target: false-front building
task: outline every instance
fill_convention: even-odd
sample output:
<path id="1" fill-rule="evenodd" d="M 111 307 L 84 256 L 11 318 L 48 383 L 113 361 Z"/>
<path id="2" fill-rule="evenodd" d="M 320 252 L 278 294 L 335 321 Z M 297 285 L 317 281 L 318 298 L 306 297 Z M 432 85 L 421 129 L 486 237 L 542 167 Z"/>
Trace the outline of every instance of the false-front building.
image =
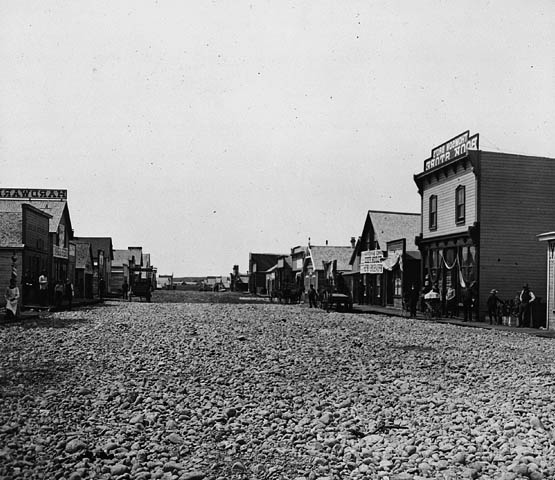
<path id="1" fill-rule="evenodd" d="M 422 277 L 429 276 L 432 283 L 437 283 L 443 293 L 448 286 L 454 286 L 459 302 L 464 287 L 475 281 L 478 287 L 476 313 L 483 319 L 486 313 L 486 300 L 491 289 L 497 289 L 502 300 L 509 300 L 516 296 L 527 283 L 538 298 L 532 315 L 535 327 L 542 325 L 545 320 L 545 301 L 547 290 L 544 259 L 544 246 L 537 241 L 537 234 L 552 227 L 555 209 L 555 159 L 478 150 L 478 135 L 471 136 L 466 132 L 432 150 L 432 156 L 424 162 L 424 171 L 414 176 L 421 198 L 421 233 L 417 241 L 422 257 Z"/>

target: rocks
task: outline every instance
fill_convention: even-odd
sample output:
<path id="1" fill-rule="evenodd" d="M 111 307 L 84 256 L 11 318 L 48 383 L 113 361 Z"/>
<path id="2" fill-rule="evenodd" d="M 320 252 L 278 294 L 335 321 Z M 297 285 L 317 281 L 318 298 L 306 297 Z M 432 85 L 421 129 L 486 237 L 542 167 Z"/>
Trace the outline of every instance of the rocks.
<path id="1" fill-rule="evenodd" d="M 108 308 L 55 314 L 62 320 L 80 319 L 72 329 L 0 329 L 0 342 L 7 350 L 0 360 L 1 388 L 10 393 L 0 396 L 0 477 L 18 477 L 154 479 L 294 478 L 315 480 L 319 478 L 385 478 L 404 480 L 427 478 L 529 478 L 535 480 L 554 478 L 550 451 L 553 387 L 546 385 L 545 364 L 538 359 L 554 357 L 554 345 L 525 336 L 387 317 L 310 311 L 295 305 L 219 305 L 115 303 Z"/>
<path id="2" fill-rule="evenodd" d="M 70 441 L 65 445 L 65 451 L 70 454 L 73 454 L 79 451 L 87 448 L 87 446 L 82 440 L 78 439 L 74 439 Z"/>

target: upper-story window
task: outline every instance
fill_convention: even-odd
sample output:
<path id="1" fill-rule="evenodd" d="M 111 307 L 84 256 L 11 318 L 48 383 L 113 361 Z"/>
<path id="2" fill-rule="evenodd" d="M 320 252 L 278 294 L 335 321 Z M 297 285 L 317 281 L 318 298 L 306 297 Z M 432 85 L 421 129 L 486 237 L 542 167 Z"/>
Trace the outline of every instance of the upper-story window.
<path id="1" fill-rule="evenodd" d="M 435 195 L 431 195 L 429 201 L 429 230 L 433 230 L 437 229 L 437 196 Z"/>
<path id="2" fill-rule="evenodd" d="M 455 219 L 457 224 L 464 223 L 465 221 L 465 207 L 466 203 L 465 186 L 461 186 L 457 187 L 455 194 Z"/>

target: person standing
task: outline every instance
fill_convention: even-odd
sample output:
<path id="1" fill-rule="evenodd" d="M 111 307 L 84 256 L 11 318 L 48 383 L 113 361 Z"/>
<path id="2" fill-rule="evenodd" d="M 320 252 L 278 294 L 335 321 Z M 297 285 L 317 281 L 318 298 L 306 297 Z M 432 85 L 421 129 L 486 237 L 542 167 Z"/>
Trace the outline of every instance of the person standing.
<path id="1" fill-rule="evenodd" d="M 25 275 L 23 279 L 22 288 L 22 299 L 23 305 L 33 305 L 35 300 L 34 295 L 34 289 L 33 278 L 30 271 L 31 270 L 27 270 Z"/>
<path id="2" fill-rule="evenodd" d="M 99 295 L 100 299 L 103 299 L 105 294 L 105 280 L 101 277 L 99 281 Z"/>
<path id="3" fill-rule="evenodd" d="M 5 293 L 6 307 L 6 320 L 9 321 L 18 319 L 19 307 L 19 298 L 20 294 L 19 289 L 17 286 L 15 277 L 11 277 L 9 285 L 6 289 Z"/>
<path id="4" fill-rule="evenodd" d="M 445 308 L 446 312 L 446 316 L 450 318 L 453 318 L 456 312 L 456 294 L 455 289 L 451 286 L 450 285 L 447 289 L 446 294 L 445 300 L 446 300 Z"/>
<path id="5" fill-rule="evenodd" d="M 488 311 L 489 321 L 490 325 L 499 325 L 499 321 L 498 310 L 499 305 L 503 303 L 497 296 L 498 291 L 496 289 L 492 289 L 488 298 L 486 302 Z"/>
<path id="6" fill-rule="evenodd" d="M 473 315 L 474 301 L 474 290 L 475 282 L 471 282 L 470 286 L 465 287 L 463 291 L 463 299 L 462 297 L 463 302 L 464 322 L 472 322 Z"/>
<path id="7" fill-rule="evenodd" d="M 40 305 L 45 307 L 48 303 L 48 278 L 46 274 L 46 271 L 42 271 L 41 275 L 40 275 L 38 280 L 39 284 L 39 297 Z"/>
<path id="8" fill-rule="evenodd" d="M 55 306 L 56 310 L 61 309 L 64 293 L 64 286 L 61 280 L 56 282 L 54 291 L 55 295 Z"/>
<path id="9" fill-rule="evenodd" d="M 122 286 L 122 298 L 124 299 L 128 299 L 128 296 L 129 286 L 126 279 L 124 279 Z"/>
<path id="10" fill-rule="evenodd" d="M 65 288 L 65 295 L 68 302 L 68 309 L 71 310 L 72 308 L 72 304 L 74 293 L 72 282 L 68 279 L 66 279 Z"/>
<path id="11" fill-rule="evenodd" d="M 409 305 L 410 317 L 412 318 L 416 318 L 417 316 L 417 307 L 419 296 L 419 292 L 415 284 L 412 284 L 409 293 Z"/>
<path id="12" fill-rule="evenodd" d="M 317 308 L 317 293 L 312 284 L 311 284 L 309 288 L 308 294 L 309 304 L 309 308 Z"/>
<path id="13" fill-rule="evenodd" d="M 533 292 L 529 288 L 528 284 L 525 284 L 520 294 L 519 298 L 520 302 L 519 309 L 519 327 L 529 327 L 533 326 L 530 323 L 531 304 L 536 298 Z"/>

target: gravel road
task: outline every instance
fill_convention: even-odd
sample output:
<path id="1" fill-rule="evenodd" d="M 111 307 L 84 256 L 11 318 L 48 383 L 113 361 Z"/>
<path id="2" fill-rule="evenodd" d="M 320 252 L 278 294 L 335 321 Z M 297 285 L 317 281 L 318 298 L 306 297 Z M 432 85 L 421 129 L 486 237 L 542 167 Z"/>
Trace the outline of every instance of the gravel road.
<path id="1" fill-rule="evenodd" d="M 461 327 L 400 318 L 312 310 L 294 305 L 189 304 L 108 302 L 102 307 L 53 314 L 38 322 L 0 327 L 0 477 L 62 479 L 304 479 L 313 480 L 364 479 L 544 479 L 555 478 L 555 340 L 519 334 Z"/>

